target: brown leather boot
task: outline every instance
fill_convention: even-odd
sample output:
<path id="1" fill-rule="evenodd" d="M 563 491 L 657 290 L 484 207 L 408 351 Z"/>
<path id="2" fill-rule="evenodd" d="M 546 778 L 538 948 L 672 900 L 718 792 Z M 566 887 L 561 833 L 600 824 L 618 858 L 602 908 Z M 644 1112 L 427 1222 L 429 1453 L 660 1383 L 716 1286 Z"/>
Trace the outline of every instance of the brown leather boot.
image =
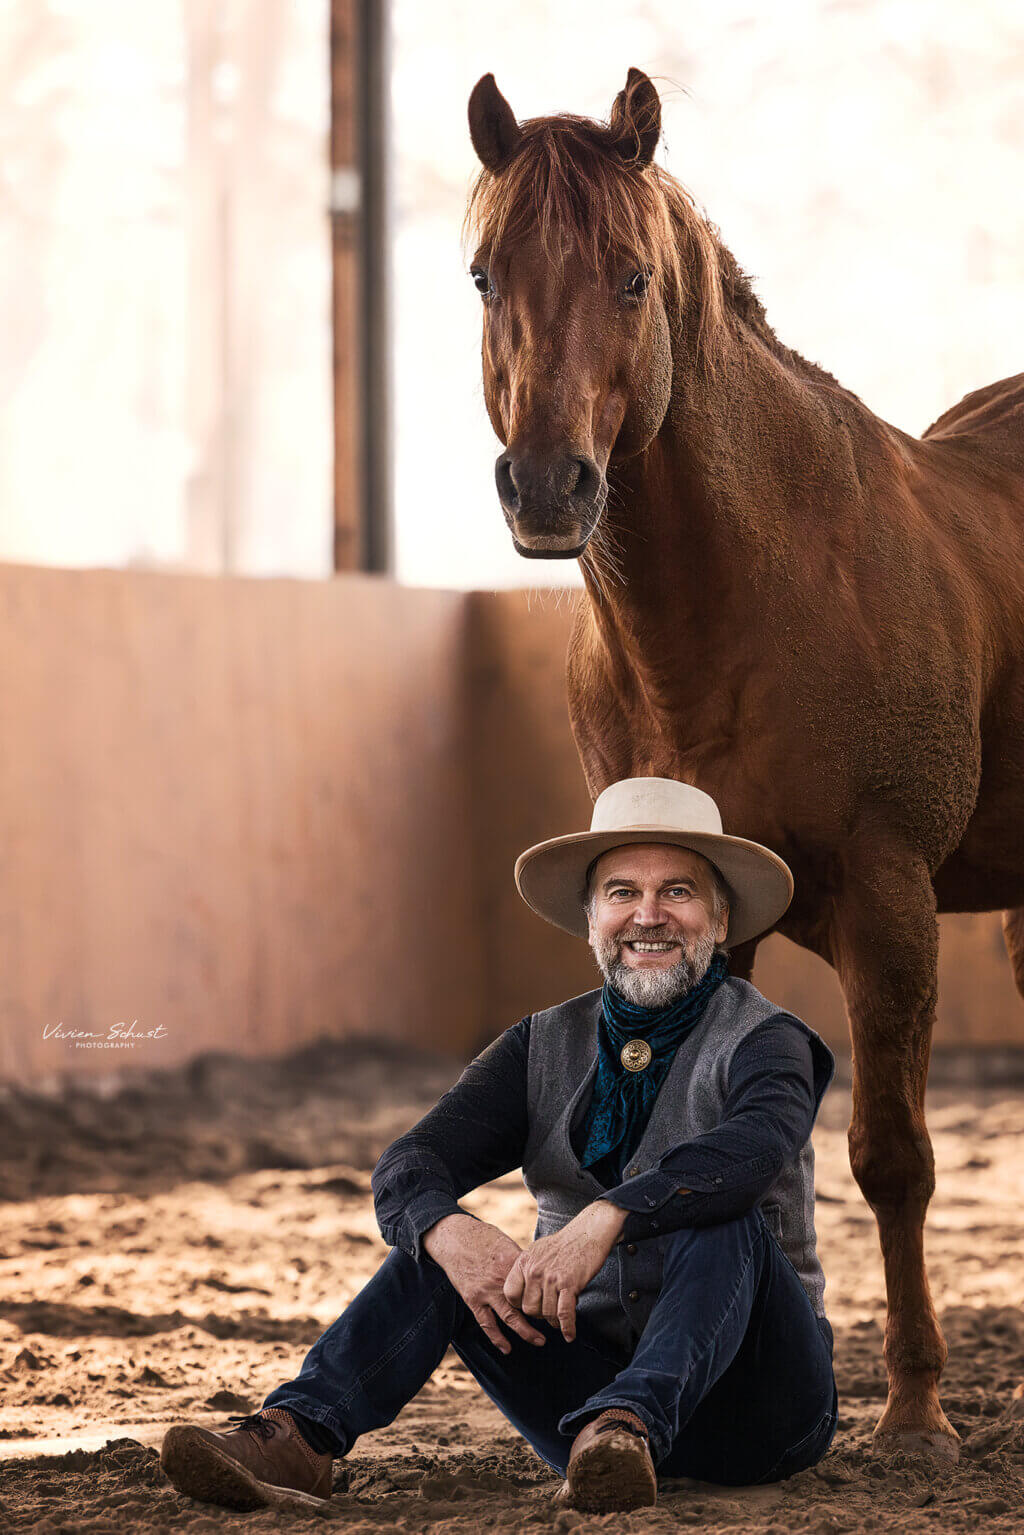
<path id="1" fill-rule="evenodd" d="M 164 1437 L 160 1460 L 163 1471 L 179 1491 L 200 1500 L 242 1510 L 300 1502 L 318 1505 L 332 1495 L 332 1456 L 315 1452 L 303 1439 L 291 1415 L 283 1409 L 272 1408 L 235 1420 L 237 1426 L 223 1434 L 193 1425 L 172 1426 Z"/>
<path id="2" fill-rule="evenodd" d="M 647 1430 L 641 1419 L 625 1409 L 611 1408 L 588 1423 L 574 1440 L 559 1501 L 584 1512 L 604 1513 L 623 1511 L 655 1505 L 657 1497 L 657 1478 L 649 1447 Z"/>

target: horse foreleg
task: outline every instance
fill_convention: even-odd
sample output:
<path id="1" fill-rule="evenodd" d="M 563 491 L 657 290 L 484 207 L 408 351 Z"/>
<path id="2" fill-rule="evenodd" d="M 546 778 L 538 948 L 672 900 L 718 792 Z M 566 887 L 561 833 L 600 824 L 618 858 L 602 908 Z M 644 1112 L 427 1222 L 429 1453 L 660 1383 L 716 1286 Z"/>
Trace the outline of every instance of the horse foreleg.
<path id="1" fill-rule="evenodd" d="M 923 1233 L 926 1211 L 934 1186 L 934 1158 L 924 1116 L 925 1090 L 936 999 L 937 929 L 934 894 L 926 865 L 912 853 L 877 843 L 854 848 L 847 857 L 843 890 L 835 908 L 832 932 L 833 959 L 845 991 L 853 1053 L 853 1104 L 848 1136 L 852 1172 L 876 1217 L 884 1265 L 888 1308 L 884 1352 L 889 1379 L 889 1400 L 873 1435 L 877 1448 L 896 1448 L 956 1459 L 960 1440 L 942 1409 L 937 1388 L 948 1350 L 932 1302 L 925 1267 Z"/>
<path id="2" fill-rule="evenodd" d="M 1002 914 L 1002 928 L 1017 990 L 1024 998 L 1024 908 L 1006 909 Z M 1024 1381 L 1014 1389 L 1009 1411 L 1014 1418 L 1024 1418 Z"/>
<path id="3" fill-rule="evenodd" d="M 1006 909 L 1002 914 L 1002 927 L 1007 950 L 1010 960 L 1016 986 L 1020 994 L 1024 998 L 1024 908 Z"/>

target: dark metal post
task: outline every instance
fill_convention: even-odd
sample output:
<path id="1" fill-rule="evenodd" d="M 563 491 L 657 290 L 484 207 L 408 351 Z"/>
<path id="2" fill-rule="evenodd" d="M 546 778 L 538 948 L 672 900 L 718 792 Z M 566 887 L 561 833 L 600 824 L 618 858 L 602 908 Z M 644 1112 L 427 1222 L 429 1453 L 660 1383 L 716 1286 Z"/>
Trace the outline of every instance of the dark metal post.
<path id="1" fill-rule="evenodd" d="M 334 570 L 387 571 L 391 566 L 387 167 L 388 67 L 388 8 L 386 0 L 331 0 L 331 190 L 334 429 Z"/>

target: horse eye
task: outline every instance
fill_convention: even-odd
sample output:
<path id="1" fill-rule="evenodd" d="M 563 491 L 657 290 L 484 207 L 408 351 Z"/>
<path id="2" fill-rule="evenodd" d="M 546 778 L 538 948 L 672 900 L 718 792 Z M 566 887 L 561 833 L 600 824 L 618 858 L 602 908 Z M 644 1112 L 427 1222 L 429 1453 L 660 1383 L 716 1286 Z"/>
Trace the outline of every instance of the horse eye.
<path id="1" fill-rule="evenodd" d="M 639 270 L 632 275 L 624 286 L 624 292 L 627 297 L 637 301 L 643 299 L 648 289 L 652 274 L 646 270 Z"/>
<path id="2" fill-rule="evenodd" d="M 478 291 L 484 296 L 488 296 L 492 293 L 489 277 L 487 273 L 484 269 L 477 267 L 472 267 L 470 274 Z"/>

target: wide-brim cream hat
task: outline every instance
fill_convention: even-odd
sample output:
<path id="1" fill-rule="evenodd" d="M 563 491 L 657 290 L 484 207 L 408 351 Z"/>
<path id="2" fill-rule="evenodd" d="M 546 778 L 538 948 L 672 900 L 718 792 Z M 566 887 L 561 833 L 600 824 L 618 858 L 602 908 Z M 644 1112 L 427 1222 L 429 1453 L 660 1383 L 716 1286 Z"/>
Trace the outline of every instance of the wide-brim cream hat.
<path id="1" fill-rule="evenodd" d="M 612 848 L 637 843 L 664 843 L 690 849 L 704 856 L 718 868 L 730 890 L 730 911 L 725 945 L 731 948 L 770 929 L 790 905 L 794 888 L 791 870 L 779 856 L 758 842 L 723 834 L 720 811 L 713 798 L 693 785 L 656 776 L 624 779 L 607 787 L 595 801 L 590 830 L 551 838 L 524 850 L 515 863 L 515 881 L 520 894 L 531 908 L 551 923 L 577 936 L 588 937 L 589 928 L 584 908 L 586 873 L 593 861 Z"/>

